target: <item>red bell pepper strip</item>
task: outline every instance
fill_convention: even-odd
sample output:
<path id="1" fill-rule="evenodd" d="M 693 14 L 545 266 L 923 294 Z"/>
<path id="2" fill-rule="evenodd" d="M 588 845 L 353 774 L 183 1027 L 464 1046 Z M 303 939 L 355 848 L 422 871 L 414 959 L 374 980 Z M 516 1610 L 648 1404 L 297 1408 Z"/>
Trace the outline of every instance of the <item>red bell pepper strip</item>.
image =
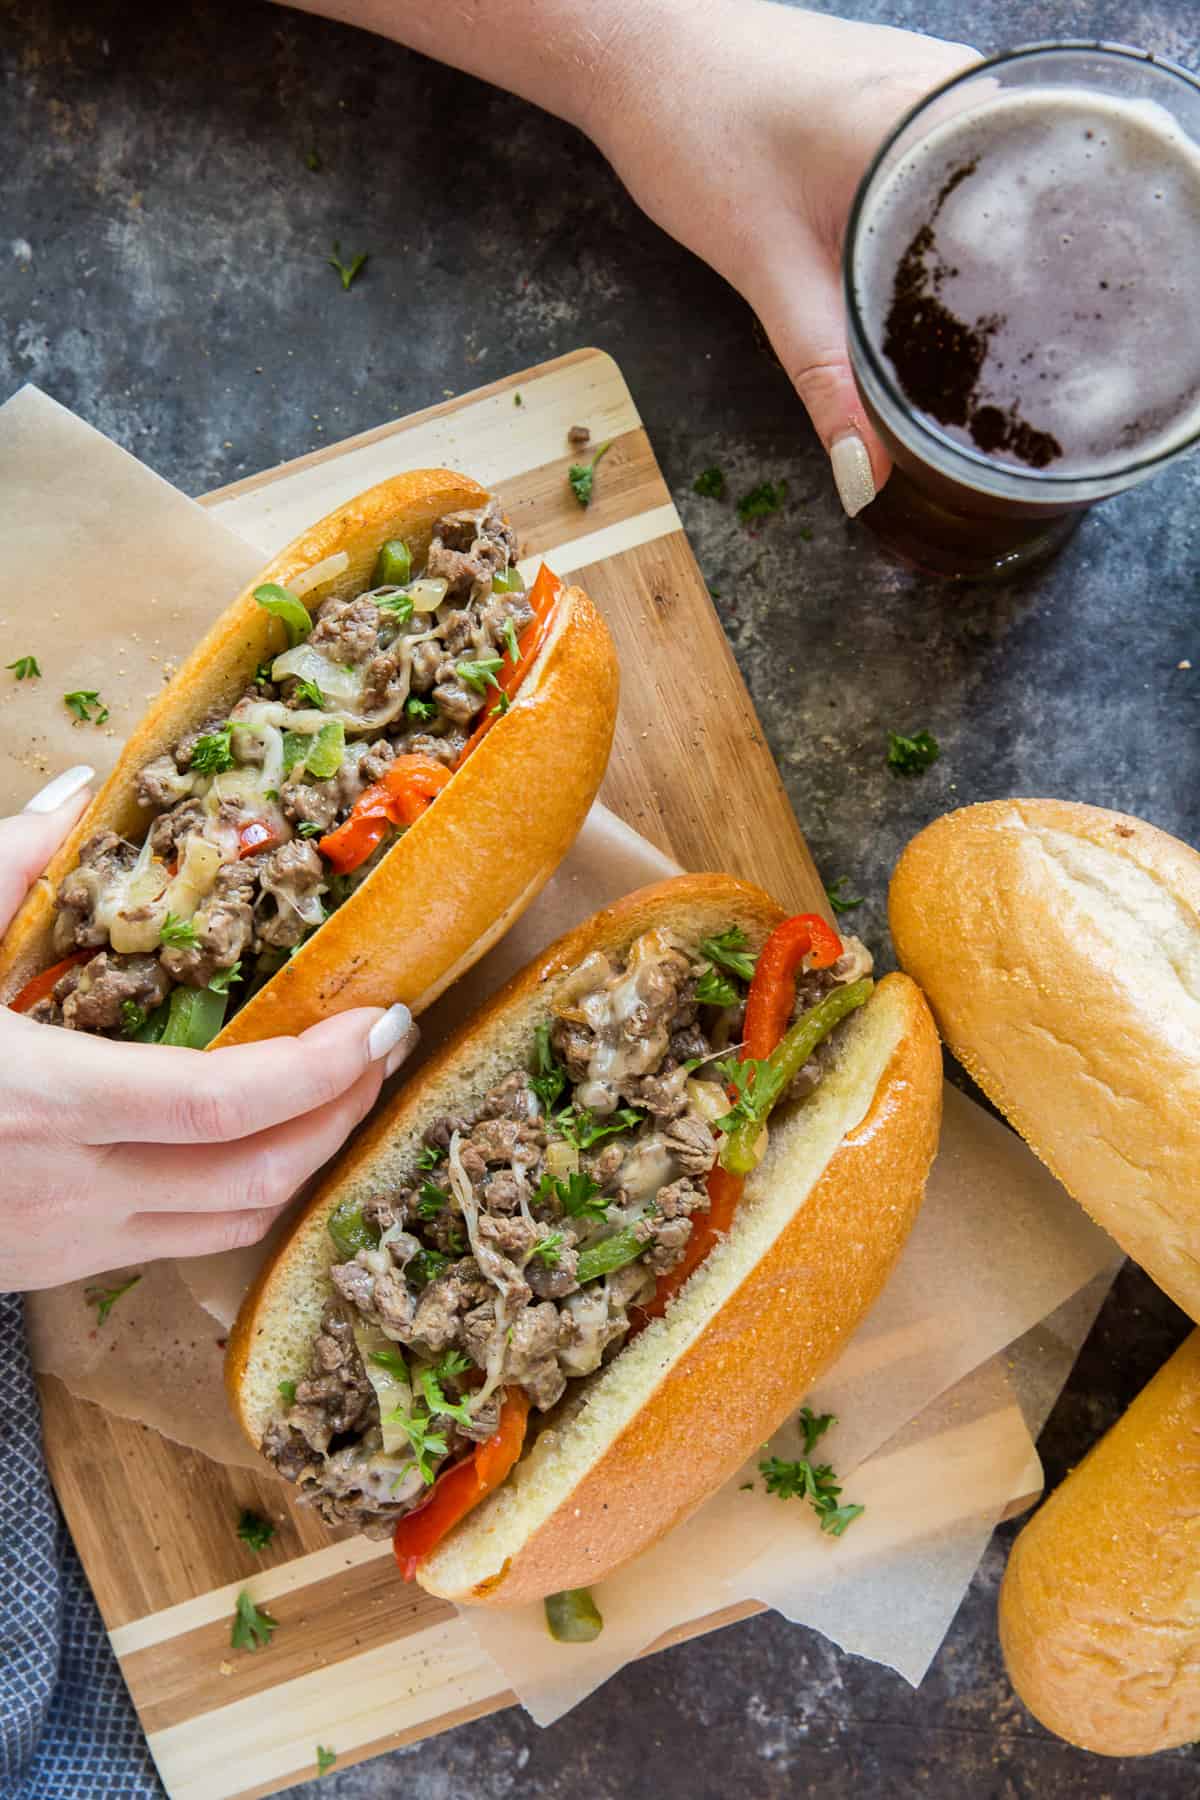
<path id="1" fill-rule="evenodd" d="M 419 1562 L 432 1551 L 445 1535 L 491 1491 L 500 1485 L 518 1459 L 525 1438 L 530 1401 L 524 1390 L 516 1387 L 506 1389 L 496 1433 L 469 1456 L 440 1475 L 424 1504 L 399 1520 L 393 1538 L 394 1553 L 404 1580 L 413 1581 Z"/>
<path id="2" fill-rule="evenodd" d="M 764 1059 L 776 1047 L 785 1030 L 795 1002 L 795 979 L 806 956 L 812 969 L 830 967 L 843 953 L 842 941 L 819 914 L 796 915 L 782 922 L 769 936 L 757 960 L 745 1011 L 743 1058 Z"/>
<path id="3" fill-rule="evenodd" d="M 563 590 L 563 582 L 547 565 L 543 564 L 528 595 L 534 616 L 517 640 L 518 656 L 514 665 L 506 658 L 498 684 L 499 690 L 509 702 L 513 699 L 544 645 L 550 630 L 556 604 Z M 496 701 L 487 705 L 479 723 L 468 739 L 455 767 L 460 768 L 500 715 L 500 702 L 498 694 Z M 489 702 L 496 689 L 488 688 Z"/>
<path id="4" fill-rule="evenodd" d="M 748 994 L 740 1060 L 763 1060 L 773 1052 L 785 1033 L 795 1001 L 795 978 L 806 956 L 811 968 L 829 967 L 843 952 L 841 941 L 820 915 L 806 914 L 786 919 L 770 934 L 758 958 Z M 671 1300 L 731 1226 L 746 1180 L 715 1164 L 706 1182 L 710 1205 L 706 1215 L 695 1217 L 683 1260 L 659 1280 L 653 1298 L 640 1309 L 645 1321 L 661 1316 Z"/>
<path id="5" fill-rule="evenodd" d="M 92 958 L 97 952 L 89 948 L 73 952 L 65 958 L 29 981 L 10 1004 L 10 1009 L 19 1013 L 27 1013 L 41 1000 L 49 995 L 60 978 L 71 968 Z"/>
<path id="6" fill-rule="evenodd" d="M 381 780 L 366 789 L 343 824 L 320 839 L 317 848 L 338 874 L 348 874 L 365 862 L 382 841 L 390 825 L 412 825 L 451 778 L 451 771 L 428 755 L 415 754 L 398 757 L 388 765 Z"/>
<path id="7" fill-rule="evenodd" d="M 239 830 L 239 860 L 256 855 L 269 846 L 274 846 L 283 841 L 272 825 L 267 820 L 257 819 L 250 821 Z"/>

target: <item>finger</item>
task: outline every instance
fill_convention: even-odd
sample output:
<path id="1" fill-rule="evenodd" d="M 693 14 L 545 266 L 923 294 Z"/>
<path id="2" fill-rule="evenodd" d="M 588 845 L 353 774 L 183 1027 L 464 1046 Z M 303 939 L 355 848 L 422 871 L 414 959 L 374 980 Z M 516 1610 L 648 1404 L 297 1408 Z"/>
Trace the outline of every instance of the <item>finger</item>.
<path id="1" fill-rule="evenodd" d="M 262 1241 L 286 1207 L 225 1213 L 183 1213 L 137 1214 L 127 1222 L 122 1237 L 124 1261 L 132 1263 L 171 1258 L 187 1258 L 241 1249 Z"/>
<path id="2" fill-rule="evenodd" d="M 55 1078 L 52 1100 L 32 1063 L 16 1079 L 32 1103 L 53 1109 L 62 1129 L 76 1141 L 95 1145 L 121 1143 L 186 1144 L 221 1143 L 248 1138 L 284 1121 L 316 1112 L 342 1094 L 370 1067 L 377 1079 L 394 1068 L 417 1040 L 409 1008 L 399 1004 L 388 1009 L 360 1008 L 337 1015 L 297 1035 L 207 1052 L 116 1042 L 82 1033 L 56 1034 L 53 1049 Z M 45 1027 L 29 1023 L 28 1029 L 43 1032 Z"/>
<path id="3" fill-rule="evenodd" d="M 750 297 L 830 459 L 836 488 L 847 515 L 854 518 L 875 496 L 890 474 L 891 460 L 868 420 L 851 369 L 846 343 L 844 307 L 839 269 L 816 243 L 777 249 L 770 268 Z M 790 270 L 803 269 L 803 279 L 791 280 Z"/>
<path id="4" fill-rule="evenodd" d="M 105 1186 L 134 1197 L 136 1205 L 151 1213 L 260 1212 L 280 1208 L 337 1149 L 375 1103 L 383 1077 L 382 1063 L 372 1066 L 338 1099 L 315 1112 L 229 1144 L 190 1146 L 135 1144 L 116 1146 L 104 1159 Z"/>
<path id="5" fill-rule="evenodd" d="M 89 765 L 76 765 L 51 781 L 30 799 L 22 813 L 0 820 L 0 933 L 8 926 L 31 887 L 85 809 L 89 799 L 88 786 L 95 774 Z"/>

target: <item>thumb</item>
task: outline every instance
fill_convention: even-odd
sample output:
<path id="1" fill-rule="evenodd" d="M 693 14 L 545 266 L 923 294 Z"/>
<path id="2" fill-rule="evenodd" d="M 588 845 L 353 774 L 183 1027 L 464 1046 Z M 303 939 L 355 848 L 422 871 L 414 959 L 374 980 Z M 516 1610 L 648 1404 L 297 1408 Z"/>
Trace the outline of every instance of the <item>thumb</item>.
<path id="1" fill-rule="evenodd" d="M 86 792 L 95 772 L 89 765 L 76 765 L 52 780 L 30 799 L 22 813 L 0 820 L 0 932 L 6 930 L 30 888 L 77 821 L 91 796 Z"/>
<path id="2" fill-rule="evenodd" d="M 868 421 L 849 363 L 840 272 L 822 246 L 809 242 L 776 249 L 770 268 L 749 297 L 830 458 L 835 485 L 846 513 L 852 518 L 873 500 L 890 475 L 891 459 Z"/>

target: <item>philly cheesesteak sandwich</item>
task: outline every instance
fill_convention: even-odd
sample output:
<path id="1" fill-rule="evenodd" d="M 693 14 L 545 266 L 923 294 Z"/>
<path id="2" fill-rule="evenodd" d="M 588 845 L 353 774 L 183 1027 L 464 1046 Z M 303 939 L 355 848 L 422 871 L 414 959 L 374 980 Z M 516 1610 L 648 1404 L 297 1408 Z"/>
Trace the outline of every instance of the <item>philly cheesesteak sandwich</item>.
<path id="1" fill-rule="evenodd" d="M 394 1537 L 403 1572 L 455 1597 L 517 1601 L 595 1580 L 697 1504 L 790 1409 L 875 1297 L 914 1217 L 936 1131 L 940 1080 L 936 1039 L 919 993 L 903 976 L 874 987 L 869 952 L 813 914 L 786 920 L 764 894 L 726 877 L 683 877 L 640 892 L 577 929 L 521 974 L 425 1068 L 337 1167 L 246 1301 L 230 1347 L 229 1382 L 235 1408 L 264 1455 L 329 1522 Z M 696 1370 L 715 1354 L 719 1392 L 707 1391 Z M 650 1473 L 634 1441 L 641 1430 L 656 1442 Z M 623 1492 L 630 1468 L 639 1468 L 636 1507 Z"/>

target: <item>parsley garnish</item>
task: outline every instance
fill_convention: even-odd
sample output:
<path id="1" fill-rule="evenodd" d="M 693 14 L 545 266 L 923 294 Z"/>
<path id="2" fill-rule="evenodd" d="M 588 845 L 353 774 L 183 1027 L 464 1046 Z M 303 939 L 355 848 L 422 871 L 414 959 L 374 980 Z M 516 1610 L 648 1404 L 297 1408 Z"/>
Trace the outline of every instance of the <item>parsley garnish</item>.
<path id="1" fill-rule="evenodd" d="M 381 597 L 376 596 L 376 603 L 379 609 L 395 614 L 399 623 L 407 623 L 412 617 L 414 608 L 411 596 L 402 592 Z"/>
<path id="2" fill-rule="evenodd" d="M 472 1365 L 470 1358 L 455 1350 L 451 1349 L 442 1356 L 434 1366 L 435 1372 L 440 1381 L 452 1379 L 470 1369 Z"/>
<path id="3" fill-rule="evenodd" d="M 569 1106 L 550 1118 L 548 1123 L 557 1134 L 581 1150 L 588 1149 L 604 1138 L 631 1129 L 644 1121 L 645 1114 L 628 1107 L 619 1109 L 611 1115 L 598 1119 L 585 1107 Z"/>
<path id="4" fill-rule="evenodd" d="M 796 1498 L 807 1499 L 817 1516 L 822 1532 L 840 1538 L 851 1523 L 865 1511 L 864 1506 L 856 1504 L 839 1504 L 842 1489 L 831 1465 L 814 1465 L 810 1459 L 814 1446 L 836 1420 L 832 1414 L 816 1415 L 807 1407 L 802 1407 L 798 1421 L 804 1436 L 805 1457 L 792 1461 L 772 1457 L 758 1465 L 768 1492 L 782 1499 Z"/>
<path id="5" fill-rule="evenodd" d="M 322 164 L 318 149 L 315 145 L 306 150 L 304 161 L 310 172 L 320 172 Z"/>
<path id="6" fill-rule="evenodd" d="M 426 721 L 436 716 L 437 706 L 435 702 L 424 700 L 416 696 L 409 696 L 405 703 L 405 710 L 408 715 L 419 720 Z"/>
<path id="7" fill-rule="evenodd" d="M 576 499 L 581 507 L 585 508 L 591 503 L 596 466 L 601 458 L 612 446 L 611 440 L 598 448 L 588 464 L 572 464 L 568 472 L 568 481 Z"/>
<path id="8" fill-rule="evenodd" d="M 432 1485 L 436 1475 L 428 1459 L 432 1456 L 444 1456 L 447 1452 L 447 1444 L 444 1435 L 430 1431 L 431 1413 L 421 1414 L 415 1411 L 410 1415 L 398 1409 L 388 1415 L 388 1423 L 397 1424 L 407 1437 L 425 1485 Z"/>
<path id="9" fill-rule="evenodd" d="M 804 1449 L 806 1457 L 811 1456 L 812 1450 L 821 1437 L 836 1421 L 835 1414 L 815 1415 L 809 1407 L 805 1406 L 800 1409 L 798 1422 L 805 1439 Z"/>
<path id="10" fill-rule="evenodd" d="M 550 1205 L 556 1202 L 568 1216 L 602 1223 L 607 1217 L 608 1201 L 597 1198 L 601 1190 L 595 1180 L 586 1172 L 575 1171 L 564 1181 L 544 1173 L 534 1198 L 536 1203 Z"/>
<path id="11" fill-rule="evenodd" d="M 719 500 L 724 497 L 726 489 L 725 476 L 719 467 L 711 467 L 698 474 L 693 483 L 693 491 L 700 496 Z"/>
<path id="12" fill-rule="evenodd" d="M 513 402 L 514 406 L 519 407 L 523 405 L 522 397 L 519 391 L 514 393 Z"/>
<path id="13" fill-rule="evenodd" d="M 497 703 L 491 710 L 489 716 L 493 717 L 498 716 L 502 716 L 509 710 L 511 703 L 508 695 L 501 689 Z"/>
<path id="14" fill-rule="evenodd" d="M 27 655 L 18 658 L 5 667 L 14 672 L 17 682 L 36 677 L 40 678 L 42 673 L 36 657 L 32 655 Z"/>
<path id="15" fill-rule="evenodd" d="M 337 1760 L 337 1753 L 334 1749 L 318 1744 L 316 1748 L 316 1759 L 318 1776 L 322 1777 L 332 1769 Z M 319 163 L 315 164 L 310 162 L 309 167 L 319 167 Z"/>
<path id="16" fill-rule="evenodd" d="M 246 1509 L 241 1512 L 236 1535 L 253 1550 L 262 1551 L 269 1545 L 275 1534 L 275 1525 L 252 1510 Z"/>
<path id="17" fill-rule="evenodd" d="M 326 703 L 325 696 L 317 683 L 311 679 L 296 677 L 295 680 L 294 697 L 308 701 L 315 708 L 324 710 Z"/>
<path id="18" fill-rule="evenodd" d="M 715 1005 L 722 1007 L 732 1007 L 738 1005 L 742 997 L 737 989 L 729 979 L 709 964 L 702 973 L 696 986 L 695 997 L 700 1003 Z"/>
<path id="19" fill-rule="evenodd" d="M 438 1374 L 435 1369 L 426 1367 L 418 1371 L 418 1380 L 431 1417 L 437 1415 L 448 1417 L 465 1427 L 471 1424 L 471 1415 L 465 1401 L 452 1401 L 444 1394 Z"/>
<path id="20" fill-rule="evenodd" d="M 194 772 L 201 774 L 218 774 L 234 766 L 234 759 L 231 748 L 232 723 L 228 722 L 215 731 L 202 735 L 196 740 L 192 750 L 191 767 Z"/>
<path id="21" fill-rule="evenodd" d="M 422 1171 L 431 1171 L 443 1159 L 445 1152 L 436 1146 L 430 1145 L 422 1149 L 417 1158 L 417 1168 Z"/>
<path id="22" fill-rule="evenodd" d="M 239 982 L 243 979 L 241 971 L 241 963 L 240 959 L 228 968 L 215 971 L 208 984 L 209 991 L 221 994 L 227 994 L 232 984 Z"/>
<path id="23" fill-rule="evenodd" d="M 369 1361 L 383 1369 L 395 1379 L 408 1382 L 408 1370 L 403 1356 L 399 1351 L 390 1349 L 382 1351 L 373 1351 L 369 1353 Z"/>
<path id="24" fill-rule="evenodd" d="M 459 679 L 483 695 L 488 687 L 500 688 L 495 674 L 502 666 L 503 659 L 499 656 L 480 659 L 463 661 L 456 665 L 456 673 Z"/>
<path id="25" fill-rule="evenodd" d="M 256 668 L 254 678 L 256 684 L 263 685 L 271 685 L 273 681 L 272 671 L 273 665 L 271 661 L 259 662 Z"/>
<path id="26" fill-rule="evenodd" d="M 295 1380 L 285 1379 L 278 1382 L 278 1390 L 285 1402 L 290 1407 L 296 1403 L 296 1390 L 297 1384 Z"/>
<path id="27" fill-rule="evenodd" d="M 864 903 L 863 897 L 851 896 L 844 892 L 847 876 L 840 876 L 833 884 L 826 888 L 827 898 L 836 916 L 857 908 Z"/>
<path id="28" fill-rule="evenodd" d="M 430 1248 L 423 1248 L 408 1264 L 407 1272 L 417 1286 L 426 1286 L 448 1267 L 453 1258 Z"/>
<path id="29" fill-rule="evenodd" d="M 133 1037 L 146 1023 L 148 1015 L 142 1007 L 132 1000 L 128 999 L 121 1004 L 122 1034 L 126 1038 Z"/>
<path id="30" fill-rule="evenodd" d="M 264 1609 L 257 1608 L 248 1592 L 244 1590 L 237 1597 L 236 1610 L 231 1633 L 231 1648 L 256 1651 L 269 1645 L 273 1633 L 278 1628 L 276 1620 Z"/>
<path id="31" fill-rule="evenodd" d="M 760 1115 L 754 1100 L 753 1083 L 758 1071 L 764 1064 L 753 1058 L 730 1058 L 715 1064 L 718 1070 L 736 1092 L 730 1111 L 715 1120 L 715 1127 L 719 1132 L 732 1133 L 742 1123 L 755 1121 Z"/>
<path id="32" fill-rule="evenodd" d="M 755 519 L 769 517 L 782 508 L 787 490 L 786 481 L 775 483 L 769 481 L 760 484 L 743 496 L 737 503 L 737 510 L 740 521 L 745 524 Z"/>
<path id="33" fill-rule="evenodd" d="M 102 724 L 108 720 L 110 710 L 105 706 L 96 690 L 76 690 L 63 695 L 64 703 L 81 721 Z M 94 716 L 92 712 L 93 706 L 96 710 Z"/>
<path id="34" fill-rule="evenodd" d="M 890 731 L 888 737 L 887 765 L 898 775 L 912 776 L 925 772 L 941 755 L 939 742 L 925 729 L 910 737 Z"/>
<path id="35" fill-rule="evenodd" d="M 701 941 L 699 948 L 702 956 L 745 982 L 752 981 L 757 958 L 746 950 L 747 939 L 743 930 L 735 925 L 721 932 Z"/>
<path id="36" fill-rule="evenodd" d="M 296 826 L 297 835 L 303 838 L 311 838 L 323 835 L 323 827 L 312 821 L 303 821 Z"/>
<path id="37" fill-rule="evenodd" d="M 501 634 L 506 646 L 506 655 L 510 656 L 514 664 L 519 663 L 520 655 L 515 620 L 510 616 L 505 621 Z"/>
<path id="38" fill-rule="evenodd" d="M 565 1241 L 565 1235 L 560 1231 L 551 1231 L 548 1235 L 541 1239 L 531 1252 L 530 1260 L 537 1258 L 543 1260 L 548 1267 L 553 1268 L 558 1266 Z"/>
<path id="39" fill-rule="evenodd" d="M 89 1285 L 85 1290 L 85 1298 L 88 1304 L 96 1307 L 98 1326 L 103 1326 L 116 1303 L 129 1291 L 141 1281 L 142 1275 L 138 1272 L 120 1286 L 106 1289 L 97 1284 Z"/>
<path id="40" fill-rule="evenodd" d="M 171 947 L 190 948 L 195 947 L 197 940 L 197 934 L 193 923 L 168 912 L 160 928 L 160 943 Z"/>
<path id="41" fill-rule="evenodd" d="M 431 1180 L 424 1180 L 418 1191 L 417 1213 L 422 1219 L 432 1219 L 450 1205 L 450 1194 Z"/>
<path id="42" fill-rule="evenodd" d="M 567 1080 L 566 1071 L 557 1059 L 551 1045 L 551 1024 L 545 1020 L 535 1028 L 534 1036 L 535 1050 L 535 1073 L 529 1077 L 529 1086 L 542 1102 L 544 1110 L 548 1113 L 563 1092 Z"/>
<path id="43" fill-rule="evenodd" d="M 332 253 L 326 261 L 338 272 L 344 290 L 348 290 L 367 263 L 369 253 L 360 253 L 347 264 L 343 264 L 340 259 L 340 242 L 335 240 L 332 247 Z"/>

